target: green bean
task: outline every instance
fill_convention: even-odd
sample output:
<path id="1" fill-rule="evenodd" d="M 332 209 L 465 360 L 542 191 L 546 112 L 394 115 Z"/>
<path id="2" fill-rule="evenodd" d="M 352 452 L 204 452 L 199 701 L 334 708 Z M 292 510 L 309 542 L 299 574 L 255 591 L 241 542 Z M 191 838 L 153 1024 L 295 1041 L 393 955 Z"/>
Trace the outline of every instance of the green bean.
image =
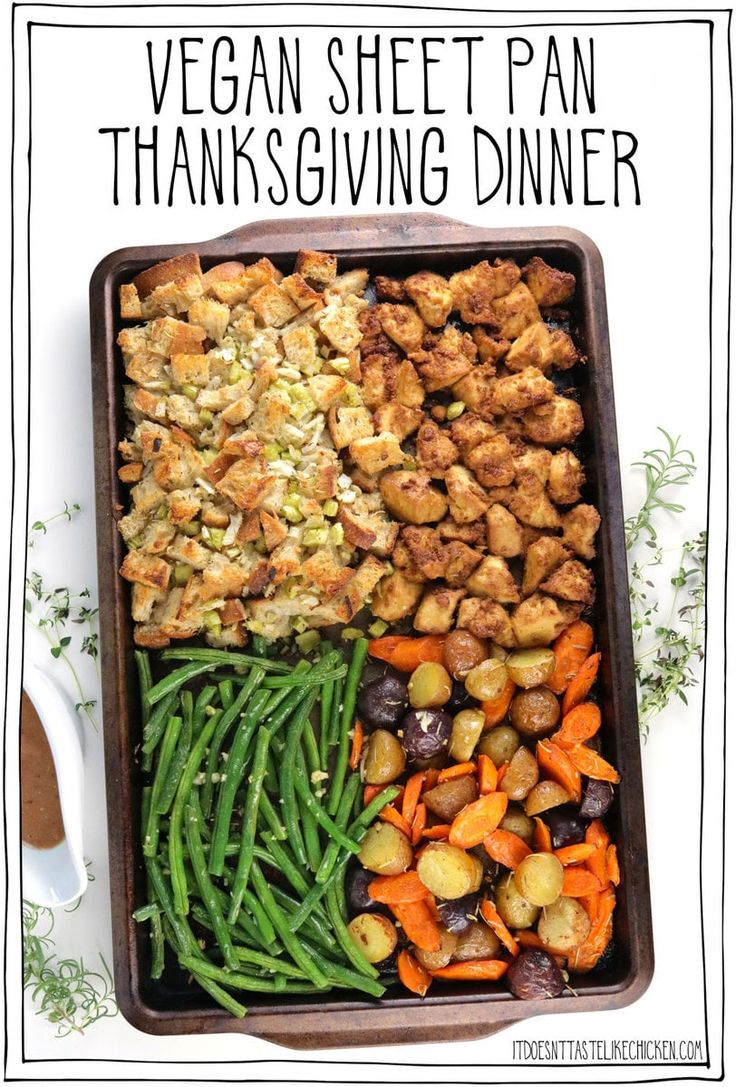
<path id="1" fill-rule="evenodd" d="M 180 700 L 183 716 L 183 725 L 177 746 L 157 800 L 154 805 L 159 814 L 163 815 L 167 814 L 173 801 L 181 774 L 185 765 L 191 749 L 193 736 L 193 699 L 190 691 L 182 691 Z"/>
<path id="2" fill-rule="evenodd" d="M 268 862 L 284 875 L 297 893 L 303 895 L 308 892 L 310 885 L 292 859 L 288 851 L 276 840 L 276 836 L 264 830 L 260 835 L 271 858 Z"/>
<path id="3" fill-rule="evenodd" d="M 144 905 L 136 909 L 132 914 L 132 918 L 138 923 L 142 923 L 150 920 L 152 916 L 159 913 L 161 908 L 157 902 L 149 902 Z"/>
<path id="4" fill-rule="evenodd" d="M 174 938 L 171 942 L 176 949 L 183 952 L 191 948 L 189 927 L 181 917 L 177 916 L 170 891 L 158 861 L 154 858 L 145 858 L 146 869 L 155 895 L 162 908 L 172 930 Z"/>
<path id="5" fill-rule="evenodd" d="M 253 653 L 258 657 L 268 657 L 269 655 L 270 646 L 267 640 L 262 635 L 254 634 L 252 636 L 252 645 Z"/>
<path id="6" fill-rule="evenodd" d="M 314 984 L 321 988 L 327 986 L 327 981 L 323 973 L 313 962 L 293 933 L 291 927 L 291 919 L 287 919 L 276 902 L 257 861 L 253 860 L 252 872 L 255 891 L 269 916 L 288 954 Z"/>
<path id="7" fill-rule="evenodd" d="M 155 750 L 163 734 L 170 715 L 177 701 L 177 692 L 173 691 L 158 704 L 154 712 L 150 714 L 149 718 L 143 730 L 141 749 L 144 755 L 149 755 Z"/>
<path id="8" fill-rule="evenodd" d="M 327 771 L 328 765 L 329 743 L 329 725 L 335 685 L 335 681 L 330 680 L 323 685 L 320 698 L 320 720 L 319 753 L 320 769 Z M 324 657 L 324 642 L 320 648 Z"/>
<path id="9" fill-rule="evenodd" d="M 233 683 L 231 679 L 224 679 L 218 683 L 218 690 L 223 708 L 227 709 L 232 705 L 234 698 L 233 687 Z"/>
<path id="10" fill-rule="evenodd" d="M 209 967 L 203 967 L 202 961 L 198 959 L 191 959 L 185 956 L 179 956 L 179 963 L 190 971 L 202 989 L 206 991 L 213 999 L 237 1018 L 243 1018 L 247 1013 L 247 1009 L 228 993 L 218 985 L 206 971 Z"/>
<path id="11" fill-rule="evenodd" d="M 355 799 L 360 798 L 360 776 L 357 772 L 350 776 L 344 790 L 335 818 L 336 825 L 343 831 L 347 825 Z M 328 845 L 316 874 L 316 883 L 323 884 L 331 874 L 338 856 L 340 846 L 338 841 L 333 839 Z"/>
<path id="12" fill-rule="evenodd" d="M 279 689 L 285 687 L 321 685 L 324 681 L 340 678 L 346 675 L 348 668 L 344 664 L 321 674 L 314 674 L 316 667 L 314 671 L 297 680 L 292 676 L 269 676 L 264 681 L 264 686 L 269 689 Z"/>
<path id="13" fill-rule="evenodd" d="M 213 738 L 207 758 L 206 773 L 202 796 L 202 809 L 205 820 L 210 817 L 214 787 L 213 776 L 217 769 L 217 765 L 225 738 L 231 727 L 238 718 L 246 704 L 259 687 L 264 675 L 263 670 L 259 668 L 253 668 L 246 684 L 242 687 L 229 709 L 223 711 L 217 730 Z"/>
<path id="14" fill-rule="evenodd" d="M 360 851 L 360 845 L 350 838 L 330 817 L 315 799 L 311 791 L 305 775 L 297 762 L 294 786 L 297 792 L 303 801 L 308 811 L 327 832 L 333 838 L 344 848 L 357 855 Z"/>
<path id="15" fill-rule="evenodd" d="M 141 722 L 144 729 L 149 720 L 149 709 L 146 699 L 147 694 L 153 684 L 149 655 L 145 650 L 136 650 L 134 654 L 139 682 Z M 142 768 L 146 771 L 150 770 L 152 761 L 150 752 L 143 754 L 142 763 Z"/>
<path id="16" fill-rule="evenodd" d="M 342 703 L 344 688 L 344 678 L 339 678 L 334 685 L 333 698 L 331 708 L 331 713 L 329 725 L 328 750 L 337 745 L 339 740 L 340 721 L 342 708 Z"/>
<path id="17" fill-rule="evenodd" d="M 302 730 L 316 699 L 317 691 L 313 686 L 309 691 L 290 723 L 280 769 L 280 797 L 284 821 L 289 841 L 297 864 L 305 867 L 309 864 L 299 821 L 294 782 L 297 751 L 300 743 Z"/>
<path id="18" fill-rule="evenodd" d="M 330 815 L 334 815 L 339 805 L 349 758 L 350 742 L 349 732 L 352 726 L 359 682 L 365 663 L 369 642 L 364 638 L 360 638 L 355 641 L 349 670 L 345 684 L 345 691 L 341 716 L 337 759 L 333 772 L 327 808 Z"/>
<path id="19" fill-rule="evenodd" d="M 236 970 L 225 970 L 207 961 L 180 957 L 180 962 L 183 968 L 188 970 L 199 980 L 202 976 L 220 983 L 231 988 L 262 992 L 310 993 L 315 991 L 315 986 L 294 981 L 280 986 L 278 991 L 274 979 L 259 978 Z M 329 987 L 325 985 L 322 989 Z"/>
<path id="20" fill-rule="evenodd" d="M 310 952 L 319 967 L 323 970 L 329 981 L 342 987 L 355 988 L 375 997 L 381 997 L 385 991 L 384 985 L 380 982 L 362 972 L 354 971 L 339 964 L 334 963 L 324 957 L 317 948 L 311 948 Z M 356 953 L 360 956 L 360 952 L 356 949 Z"/>
<path id="21" fill-rule="evenodd" d="M 212 665 L 217 664 L 229 665 L 235 669 L 240 666 L 258 666 L 268 671 L 286 674 L 293 671 L 292 665 L 266 658 L 224 650 L 212 648 L 188 647 L 167 648 L 161 652 L 161 658 L 165 660 L 186 660 L 194 662 L 208 662 Z"/>
<path id="22" fill-rule="evenodd" d="M 158 849 L 160 814 L 166 814 L 160 811 L 161 799 L 173 759 L 182 724 L 182 717 L 171 717 L 168 722 L 161 747 L 151 794 L 148 817 L 143 844 L 143 851 L 145 856 L 156 856 Z"/>
<path id="23" fill-rule="evenodd" d="M 304 922 L 300 935 L 300 940 L 304 941 L 303 937 L 307 937 L 321 948 L 324 955 L 339 962 L 345 960 L 341 950 L 336 946 L 329 920 L 322 915 L 319 906 Z M 284 909 L 287 914 L 292 915 L 298 910 L 300 904 L 274 883 L 271 887 L 272 892 L 278 904 Z"/>
<path id="24" fill-rule="evenodd" d="M 151 959 L 149 974 L 151 979 L 156 980 L 160 979 L 163 973 L 165 962 L 165 951 L 162 922 L 160 912 L 158 911 L 151 916 L 150 923 Z"/>
<path id="25" fill-rule="evenodd" d="M 305 724 L 302 736 L 303 745 L 307 763 L 310 779 L 312 774 L 321 772 L 321 763 L 319 749 L 313 726 L 310 718 Z"/>
<path id="26" fill-rule="evenodd" d="M 275 838 L 284 841 L 287 839 L 287 833 L 285 828 L 281 822 L 279 815 L 272 803 L 265 789 L 265 778 L 264 780 L 264 789 L 262 790 L 259 802 L 259 813 L 265 823 Z"/>
<path id="27" fill-rule="evenodd" d="M 264 789 L 270 793 L 277 793 L 278 789 L 278 776 L 273 751 L 269 748 L 266 776 L 264 780 Z"/>
<path id="28" fill-rule="evenodd" d="M 221 711 L 217 712 L 205 724 L 192 748 L 182 774 L 171 811 L 168 838 L 168 850 L 170 877 L 172 885 L 175 913 L 183 917 L 187 914 L 189 905 L 183 859 L 183 825 L 185 805 L 206 749 L 218 725 Z"/>
<path id="29" fill-rule="evenodd" d="M 314 873 L 318 868 L 322 858 L 322 849 L 319 834 L 318 824 L 313 810 L 297 789 L 297 802 L 302 828 L 309 869 Z M 303 752 L 300 747 L 297 751 L 296 780 L 300 780 L 303 773 L 306 781 L 306 771 Z M 307 783 L 306 789 L 312 799 L 311 789 Z"/>
<path id="30" fill-rule="evenodd" d="M 243 818 L 241 838 L 241 848 L 231 894 L 231 903 L 227 921 L 232 925 L 237 918 L 249 878 L 253 857 L 259 803 L 265 774 L 267 754 L 271 736 L 267 728 L 259 727 L 255 753 L 249 781 L 249 788 Z"/>
<path id="31" fill-rule="evenodd" d="M 237 969 L 238 961 L 235 955 L 228 926 L 225 921 L 221 907 L 208 873 L 199 828 L 201 818 L 196 791 L 191 794 L 186 813 L 185 832 L 193 869 L 201 898 L 211 918 L 216 938 L 225 962 L 230 969 Z"/>
<path id="32" fill-rule="evenodd" d="M 279 973 L 283 975 L 297 979 L 305 979 L 304 972 L 296 965 L 252 949 L 239 947 L 235 951 L 240 962 L 260 967 L 264 970 L 274 973 Z"/>
<path id="33" fill-rule="evenodd" d="M 201 730 L 207 715 L 207 709 L 211 706 L 212 700 L 217 692 L 217 688 L 213 685 L 206 685 L 200 692 L 195 702 L 193 716 L 193 737 L 196 738 Z"/>
<path id="34" fill-rule="evenodd" d="M 334 884 L 328 887 L 326 897 L 326 908 L 337 940 L 346 956 L 357 970 L 368 977 L 375 979 L 379 976 L 378 972 L 363 955 L 352 940 L 340 911 L 336 893 L 336 888 Z"/>
<path id="35" fill-rule="evenodd" d="M 192 662 L 170 672 L 147 692 L 146 699 L 149 706 L 153 706 L 172 692 L 178 692 L 184 684 L 211 669 L 208 661 L 192 661 Z"/>
<path id="36" fill-rule="evenodd" d="M 251 737 L 255 730 L 262 702 L 268 697 L 264 692 L 258 692 L 254 697 L 255 710 L 245 715 L 237 729 L 227 760 L 225 778 L 219 791 L 210 851 L 208 870 L 212 875 L 221 875 L 224 865 L 225 849 L 228 839 L 236 793 L 244 775 L 246 754 Z"/>

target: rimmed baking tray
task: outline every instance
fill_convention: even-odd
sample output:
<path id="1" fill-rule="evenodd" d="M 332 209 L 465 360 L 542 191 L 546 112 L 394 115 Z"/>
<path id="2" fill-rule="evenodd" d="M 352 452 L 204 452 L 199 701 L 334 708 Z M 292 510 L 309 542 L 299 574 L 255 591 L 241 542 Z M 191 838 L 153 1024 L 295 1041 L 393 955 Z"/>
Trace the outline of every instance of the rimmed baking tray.
<path id="1" fill-rule="evenodd" d="M 121 249 L 105 257 L 92 274 L 90 296 L 102 684 L 115 985 L 120 1008 L 132 1025 L 154 1034 L 236 1031 L 258 1036 L 297 1049 L 470 1039 L 484 1036 L 531 1015 L 614 1009 L 632 1003 L 645 991 L 654 970 L 645 825 L 620 481 L 603 266 L 597 247 L 584 234 L 563 228 L 483 229 L 433 215 L 302 219 L 254 223 L 206 242 Z M 557 1000 L 520 1002 L 499 986 L 443 985 L 422 1000 L 397 991 L 376 1002 L 362 997 L 251 997 L 248 1016 L 238 1021 L 210 1002 L 202 991 L 166 977 L 155 983 L 148 978 L 148 936 L 131 920 L 132 909 L 143 901 L 143 874 L 138 851 L 140 775 L 134 758 L 141 728 L 127 586 L 117 574 L 124 552 L 113 513 L 128 502 L 127 490 L 117 481 L 117 442 L 125 430 L 122 359 L 115 343 L 119 328 L 118 287 L 146 267 L 179 253 L 197 251 L 205 268 L 228 259 L 254 260 L 265 254 L 288 272 L 300 247 L 337 252 L 341 267 L 362 266 L 384 274 L 402 276 L 426 267 L 448 274 L 483 259 L 509 255 L 521 263 L 535 253 L 578 277 L 571 327 L 578 346 L 589 358 L 574 386 L 586 416 L 585 457 L 589 498 L 603 515 L 594 570 L 598 587 L 596 636 L 603 655 L 599 687 L 605 752 L 623 775 L 610 823 L 623 871 L 615 918 L 615 952 L 601 971 L 575 979 L 575 992 Z"/>

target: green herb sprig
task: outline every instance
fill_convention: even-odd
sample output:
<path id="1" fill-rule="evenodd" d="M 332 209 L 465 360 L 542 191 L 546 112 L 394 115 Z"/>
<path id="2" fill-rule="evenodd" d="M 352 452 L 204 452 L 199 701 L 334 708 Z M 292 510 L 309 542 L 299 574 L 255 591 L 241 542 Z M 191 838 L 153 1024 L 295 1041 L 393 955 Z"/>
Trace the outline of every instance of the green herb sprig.
<path id="1" fill-rule="evenodd" d="M 56 1027 L 56 1036 L 60 1038 L 74 1033 L 83 1034 L 86 1029 L 99 1019 L 116 1015 L 118 1010 L 114 997 L 114 983 L 107 963 L 100 952 L 101 970 L 90 970 L 81 959 L 57 957 L 53 937 L 54 918 L 51 910 L 23 900 L 23 988 L 30 993 L 38 1014 Z"/>
<path id="2" fill-rule="evenodd" d="M 43 520 L 37 520 L 31 524 L 27 542 L 27 546 L 31 549 L 34 545 L 34 533 L 46 535 L 48 530 L 48 526 L 57 520 L 64 517 L 71 522 L 74 513 L 79 512 L 81 508 L 78 503 L 70 503 L 65 500 L 63 510 Z"/>
<path id="3" fill-rule="evenodd" d="M 687 705 L 686 690 L 700 682 L 695 667 L 703 658 L 705 583 L 707 540 L 705 531 L 673 548 L 665 548 L 659 543 L 656 511 L 664 511 L 676 515 L 685 511 L 684 505 L 672 501 L 667 492 L 670 487 L 687 485 L 697 471 L 693 452 L 680 447 L 680 438 L 672 438 L 663 428 L 658 428 L 665 439 L 666 448 L 646 451 L 633 467 L 644 468 L 647 490 L 640 510 L 625 521 L 626 547 L 631 554 L 629 590 L 635 655 L 635 668 L 639 694 L 639 725 L 644 738 L 648 736 L 652 722 L 676 696 Z M 678 554 L 677 565 L 669 580 L 672 590 L 666 617 L 663 621 L 654 578 L 657 570 L 667 566 L 673 553 Z"/>

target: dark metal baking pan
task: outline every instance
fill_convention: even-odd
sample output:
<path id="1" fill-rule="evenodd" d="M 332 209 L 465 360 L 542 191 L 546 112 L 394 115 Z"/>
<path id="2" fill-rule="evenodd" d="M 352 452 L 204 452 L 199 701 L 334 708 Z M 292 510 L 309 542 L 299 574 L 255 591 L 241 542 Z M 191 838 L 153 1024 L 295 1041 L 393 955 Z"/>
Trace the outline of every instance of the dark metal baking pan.
<path id="1" fill-rule="evenodd" d="M 470 1039 L 488 1035 L 513 1022 L 533 1015 L 614 1009 L 632 1003 L 646 989 L 654 968 L 644 812 L 617 442 L 603 268 L 599 251 L 586 235 L 563 228 L 483 229 L 432 215 L 407 215 L 258 222 L 203 243 L 122 249 L 104 258 L 92 276 L 90 290 L 99 593 L 102 640 L 103 702 L 115 982 L 122 1013 L 139 1029 L 158 1034 L 240 1031 L 298 1049 Z M 166 977 L 155 983 L 148 978 L 148 939 L 130 918 L 135 905 L 142 901 L 142 870 L 138 851 L 140 778 L 134 755 L 141 731 L 127 585 L 116 574 L 124 553 L 113 512 L 129 500 L 117 477 L 117 442 L 124 431 L 122 364 L 115 342 L 119 327 L 117 288 L 147 266 L 179 253 L 198 251 L 205 268 L 227 259 L 253 260 L 265 254 L 286 271 L 291 269 L 297 251 L 304 247 L 338 253 L 341 267 L 362 266 L 400 277 L 425 267 L 448 273 L 489 257 L 511 256 L 521 263 L 535 253 L 578 277 L 572 317 L 572 332 L 589 362 L 573 377 L 586 419 L 584 446 L 589 498 L 603 514 L 595 570 L 598 588 L 596 636 L 603 658 L 599 688 L 606 756 L 623 772 L 611 826 L 623 869 L 615 918 L 615 952 L 602 970 L 575 979 L 575 994 L 548 1001 L 518 1001 L 498 985 L 437 985 L 424 1000 L 394 991 L 378 1002 L 359 997 L 252 998 L 244 1020 L 231 1018 L 196 988 Z"/>

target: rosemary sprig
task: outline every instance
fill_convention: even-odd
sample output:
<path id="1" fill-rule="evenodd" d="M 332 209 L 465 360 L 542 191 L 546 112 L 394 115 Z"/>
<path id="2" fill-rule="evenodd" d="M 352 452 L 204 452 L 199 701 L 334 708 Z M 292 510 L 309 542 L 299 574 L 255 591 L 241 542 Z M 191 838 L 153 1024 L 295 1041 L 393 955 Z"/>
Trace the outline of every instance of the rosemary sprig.
<path id="1" fill-rule="evenodd" d="M 647 489 L 640 511 L 626 519 L 626 545 L 631 554 L 629 590 L 634 641 L 636 675 L 639 692 L 639 725 L 644 738 L 648 736 L 652 721 L 676 697 L 687 704 L 685 690 L 697 684 L 699 679 L 693 667 L 703 659 L 706 536 L 704 532 L 674 548 L 663 548 L 659 542 L 655 511 L 681 514 L 686 507 L 663 496 L 669 487 L 686 485 L 697 471 L 693 453 L 680 447 L 680 438 L 673 439 L 663 428 L 658 428 L 665 438 L 666 448 L 648 451 L 632 466 L 644 468 Z M 662 621 L 654 578 L 669 562 L 674 551 L 679 555 L 676 570 L 668 579 L 672 588 L 668 616 Z M 642 547 L 647 549 L 639 558 L 636 554 Z"/>
<path id="2" fill-rule="evenodd" d="M 85 966 L 83 959 L 58 959 L 52 934 L 54 923 L 53 913 L 49 909 L 23 900 L 23 988 L 30 993 L 38 1015 L 42 1015 L 57 1028 L 57 1037 L 65 1037 L 72 1033 L 83 1034 L 85 1029 L 101 1018 L 116 1015 L 118 1010 L 114 997 L 113 979 L 104 957 L 100 954 L 101 969 L 97 972 Z"/>

